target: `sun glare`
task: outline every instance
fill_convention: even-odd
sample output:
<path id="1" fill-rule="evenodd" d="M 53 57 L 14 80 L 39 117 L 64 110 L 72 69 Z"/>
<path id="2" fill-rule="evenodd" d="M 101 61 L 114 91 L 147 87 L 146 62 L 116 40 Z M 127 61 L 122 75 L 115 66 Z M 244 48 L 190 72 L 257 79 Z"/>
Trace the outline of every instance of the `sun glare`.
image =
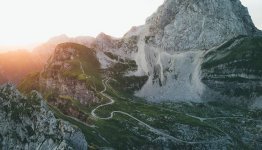
<path id="1" fill-rule="evenodd" d="M 120 37 L 125 33 L 133 26 L 144 24 L 146 18 L 152 14 L 165 0 L 1 0 L 0 5 L 0 49 L 13 47 L 17 46 L 28 47 L 34 44 L 43 42 L 54 36 L 62 34 L 66 34 L 69 36 L 73 36 L 86 35 L 95 36 L 101 32 L 104 32 L 113 36 Z M 258 7 L 262 7 L 260 0 L 254 0 L 251 2 L 247 2 L 247 0 L 241 0 L 250 8 L 253 19 L 259 28 L 262 23 L 261 15 L 257 12 L 253 11 L 252 7 L 256 8 L 255 10 L 259 11 Z"/>
<path id="2" fill-rule="evenodd" d="M 46 41 L 50 37 L 62 34 L 66 34 L 69 36 L 73 36 L 86 35 L 95 36 L 101 32 L 104 32 L 117 37 L 121 37 L 125 32 L 135 25 L 140 25 L 144 23 L 145 19 L 159 7 L 164 0 L 4 0 L 0 2 L 0 17 L 1 21 L 0 30 L 0 45 L 4 46 L 7 45 L 24 45 Z"/>

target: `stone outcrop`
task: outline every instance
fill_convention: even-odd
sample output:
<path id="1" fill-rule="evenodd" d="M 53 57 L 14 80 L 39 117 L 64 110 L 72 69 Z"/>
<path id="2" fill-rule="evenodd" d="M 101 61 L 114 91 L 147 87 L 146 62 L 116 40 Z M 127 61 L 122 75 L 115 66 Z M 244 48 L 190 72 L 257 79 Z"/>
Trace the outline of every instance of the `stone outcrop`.
<path id="1" fill-rule="evenodd" d="M 239 35 L 249 35 L 256 34 L 258 31 L 254 25 L 249 14 L 247 10 L 241 3 L 239 0 L 204 0 L 206 1 L 198 0 L 166 0 L 164 4 L 159 8 L 157 12 L 147 19 L 146 26 L 147 26 L 145 36 L 147 36 L 147 41 L 155 45 L 165 51 L 172 53 L 176 51 L 195 50 L 202 50 L 209 49 L 235 37 Z"/>
<path id="2" fill-rule="evenodd" d="M 95 97 L 95 93 L 89 89 L 84 80 L 89 77 L 85 75 L 83 67 L 84 63 L 79 58 L 81 54 L 76 46 L 74 46 L 78 44 L 68 44 L 64 44 L 58 45 L 54 53 L 49 60 L 47 64 L 41 74 L 40 79 L 40 84 L 42 88 L 43 86 L 45 92 L 49 91 L 53 91 L 57 93 L 62 96 L 69 96 L 76 100 L 78 100 L 81 104 L 86 105 L 97 102 L 99 100 Z M 85 49 L 82 51 L 88 51 L 88 49 L 83 46 L 81 47 Z M 83 79 L 80 79 L 80 75 L 83 76 Z"/>
<path id="3" fill-rule="evenodd" d="M 24 150 L 37 149 L 43 150 L 50 149 L 57 149 L 61 150 L 66 149 L 74 149 L 85 150 L 88 148 L 87 143 L 83 134 L 78 128 L 65 121 L 56 119 L 53 113 L 43 99 L 37 92 L 33 92 L 27 97 L 22 96 L 13 86 L 9 85 L 5 85 L 0 88 L 0 128 L 1 126 L 0 135 L 0 149 L 4 150 L 13 149 L 26 149 Z"/>

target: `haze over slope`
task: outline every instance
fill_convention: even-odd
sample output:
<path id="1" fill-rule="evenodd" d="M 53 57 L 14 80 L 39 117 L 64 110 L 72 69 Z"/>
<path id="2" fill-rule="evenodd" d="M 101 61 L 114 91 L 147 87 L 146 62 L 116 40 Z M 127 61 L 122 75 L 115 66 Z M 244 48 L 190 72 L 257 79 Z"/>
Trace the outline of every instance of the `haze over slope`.
<path id="1" fill-rule="evenodd" d="M 29 52 L 25 50 L 19 50 L 15 51 L 7 52 L 4 53 L 0 53 L 0 84 L 7 83 L 5 82 L 17 83 L 28 74 L 36 72 L 41 70 L 44 64 L 44 61 L 41 61 L 41 58 L 36 54 Z"/>

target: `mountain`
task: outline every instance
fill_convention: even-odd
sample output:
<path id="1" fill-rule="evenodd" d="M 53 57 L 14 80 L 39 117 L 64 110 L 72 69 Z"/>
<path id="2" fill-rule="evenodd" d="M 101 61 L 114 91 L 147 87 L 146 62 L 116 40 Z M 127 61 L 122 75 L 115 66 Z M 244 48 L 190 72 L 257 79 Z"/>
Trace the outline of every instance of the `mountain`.
<path id="1" fill-rule="evenodd" d="M 38 90 L 42 94 L 57 116 L 79 127 L 83 132 L 85 137 L 89 143 L 90 149 L 160 149 L 164 148 L 169 149 L 227 149 L 228 147 L 234 149 L 248 149 L 261 148 L 261 143 L 259 142 L 261 138 L 261 110 L 257 109 L 250 109 L 245 105 L 235 105 L 217 102 L 193 103 L 170 102 L 156 103 L 149 103 L 143 99 L 133 95 L 135 91 L 140 90 L 149 78 L 146 76 L 132 76 L 129 74 L 139 69 L 135 61 L 127 58 L 123 58 L 110 52 L 99 51 L 85 46 L 74 43 L 62 43 L 57 46 L 54 53 L 50 58 L 44 69 L 40 72 L 29 76 L 18 86 L 20 91 L 27 95 L 33 90 Z M 206 85 L 214 86 L 208 82 L 210 69 L 207 69 L 206 76 Z M 111 64 L 105 66 L 99 61 L 106 59 Z M 244 40 L 253 40 L 249 37 L 238 37 Z M 205 57 L 210 57 L 215 53 L 210 51 Z M 211 58 L 204 66 L 210 63 L 216 65 Z M 103 53 L 103 57 L 95 57 L 99 55 Z M 214 50 L 216 53 L 224 52 Z"/>
<path id="2" fill-rule="evenodd" d="M 72 42 L 85 45 L 89 47 L 91 47 L 93 42 L 94 42 L 95 38 L 88 36 L 81 36 L 73 38 L 69 37 L 65 35 L 61 35 L 51 38 L 46 42 L 40 45 L 33 49 L 33 53 L 39 55 L 42 60 L 42 61 L 46 62 L 48 59 L 53 53 L 55 49 L 58 44 L 68 42 Z"/>
<path id="3" fill-rule="evenodd" d="M 99 36 L 97 44 L 98 50 L 112 53 L 124 59 L 128 59 L 135 60 L 138 67 L 137 71 L 128 73 L 131 76 L 148 76 L 148 80 L 141 90 L 136 91 L 136 95 L 147 99 L 151 101 L 159 102 L 164 101 L 187 101 L 200 102 L 207 100 L 217 100 L 225 98 L 225 94 L 222 90 L 217 91 L 217 86 L 210 86 L 206 81 L 204 64 L 210 51 L 215 51 L 226 47 L 222 45 L 240 36 L 245 36 L 252 43 L 259 42 L 261 33 L 254 25 L 247 10 L 239 0 L 219 0 L 197 1 L 188 0 L 184 1 L 180 0 L 167 0 L 153 15 L 148 18 L 145 25 L 137 27 L 133 27 L 122 39 L 115 39 L 108 36 Z M 254 50 L 246 53 L 260 53 L 261 45 L 256 43 Z M 245 99 L 240 95 L 226 95 L 228 99 Z M 246 96 L 253 99 L 260 95 L 252 92 L 246 92 Z M 252 91 L 252 87 L 233 89 L 235 93 L 238 90 L 245 90 Z M 240 84 L 241 80 L 233 83 L 229 81 L 227 85 L 232 84 Z M 242 69 L 253 69 L 248 66 L 243 66 Z M 249 60 L 258 59 L 250 55 Z M 242 47 L 248 52 L 250 47 Z M 244 57 L 233 58 L 231 59 L 246 59 Z M 258 83 L 257 88 L 262 88 Z M 217 95 L 212 97 L 209 95 Z M 222 73 L 226 70 L 221 70 Z"/>
<path id="4" fill-rule="evenodd" d="M 138 44 L 139 49 L 135 59 L 139 67 L 139 71 L 149 75 L 149 79 L 145 86 L 136 94 L 139 96 L 145 97 L 152 100 L 179 100 L 199 101 L 203 100 L 206 94 L 206 88 L 201 79 L 201 70 L 202 58 L 205 52 L 220 45 L 224 42 L 228 41 L 237 36 L 242 35 L 252 36 L 258 34 L 259 32 L 253 24 L 246 8 L 244 8 L 238 0 L 220 0 L 196 1 L 188 0 L 184 1 L 178 0 L 167 0 L 158 10 L 155 14 L 148 18 L 143 30 L 140 34 L 140 40 Z"/>
<path id="5" fill-rule="evenodd" d="M 31 90 L 36 90 L 41 93 L 58 117 L 68 121 L 81 129 L 89 143 L 89 147 L 95 149 L 261 149 L 261 122 L 261 108 L 254 105 L 261 106 L 262 87 L 261 66 L 262 34 L 253 24 L 246 8 L 242 6 L 239 0 L 166 0 L 152 16 L 147 19 L 145 25 L 134 27 L 122 38 L 115 38 L 102 33 L 92 40 L 82 40 L 91 42 L 87 44 L 69 40 L 64 36 L 52 39 L 51 41 L 59 41 L 48 48 L 50 56 L 44 68 L 40 72 L 27 76 L 18 86 L 19 90 L 27 96 Z"/>
<path id="6" fill-rule="evenodd" d="M 14 86 L 8 84 L 0 87 L 0 122 L 1 126 L 0 135 L 0 149 L 6 150 L 9 149 L 39 149 L 43 150 L 50 149 L 76 149 L 87 150 L 87 142 L 86 142 L 83 134 L 77 127 L 73 126 L 69 123 L 55 118 L 54 114 L 49 108 L 47 104 L 43 99 L 37 92 L 33 92 L 27 97 L 22 96 L 15 88 Z"/>
<path id="7" fill-rule="evenodd" d="M 102 87 L 101 77 L 99 73 L 100 69 L 100 65 L 95 55 L 95 51 L 82 45 L 74 43 L 63 43 L 58 45 L 55 49 L 54 53 L 49 59 L 43 70 L 39 73 L 33 76 L 29 76 L 22 82 L 18 86 L 23 92 L 28 93 L 32 90 L 36 90 L 40 91 L 50 104 L 59 108 L 65 114 L 73 116 L 82 120 L 85 122 L 89 120 L 85 116 L 83 112 L 79 110 L 80 109 L 72 104 L 87 106 L 100 102 L 96 95 L 95 90 L 99 90 L 103 88 Z"/>
<path id="8" fill-rule="evenodd" d="M 73 38 L 70 38 L 65 35 L 59 35 L 61 36 L 54 37 L 49 40 L 45 43 L 40 45 L 33 50 L 34 51 L 20 50 L 12 51 L 0 53 L 0 84 L 6 83 L 7 82 L 11 82 L 15 84 L 19 83 L 25 76 L 29 74 L 33 74 L 42 70 L 44 66 L 47 62 L 48 58 L 52 55 L 54 51 L 56 46 L 61 43 L 68 42 L 73 42 L 83 44 L 89 46 L 87 47 L 91 47 L 94 42 L 95 38 L 90 37 L 86 36 L 81 36 Z"/>

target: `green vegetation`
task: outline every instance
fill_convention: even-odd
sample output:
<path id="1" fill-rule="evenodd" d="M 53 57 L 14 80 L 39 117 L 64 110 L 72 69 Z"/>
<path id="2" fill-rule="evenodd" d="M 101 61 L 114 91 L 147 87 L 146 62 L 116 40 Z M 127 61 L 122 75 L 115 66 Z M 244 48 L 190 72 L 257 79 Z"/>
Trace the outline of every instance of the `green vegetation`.
<path id="1" fill-rule="evenodd" d="M 257 114 L 259 111 L 250 111 L 248 109 L 228 106 L 221 103 L 197 104 L 175 103 L 149 104 L 135 97 L 125 96 L 127 95 L 109 87 L 106 93 L 116 101 L 113 105 L 106 106 L 99 109 L 96 114 L 101 117 L 108 117 L 112 111 L 123 111 L 132 115 L 155 128 L 165 132 L 180 139 L 188 141 L 208 141 L 217 139 L 222 139 L 226 137 L 225 133 L 229 134 L 230 138 L 234 141 L 234 145 L 228 144 L 236 148 L 241 148 L 241 146 L 248 147 L 253 144 L 243 142 L 242 139 L 245 129 L 252 130 L 252 133 L 255 137 L 255 131 L 259 131 L 254 126 L 254 124 L 260 124 L 261 116 Z M 95 128 L 83 127 L 83 129 L 88 131 L 85 132 L 87 140 L 95 147 L 113 147 L 119 149 L 126 149 L 131 148 L 140 149 L 145 146 L 157 148 L 161 148 L 165 145 L 159 141 L 155 143 L 154 140 L 160 136 L 153 133 L 135 120 L 127 116 L 120 114 L 116 114 L 111 120 L 104 120 L 94 119 L 94 124 Z M 247 121 L 249 117 L 255 120 L 254 121 L 245 123 L 245 127 L 239 127 L 237 132 L 233 126 L 239 126 L 239 122 Z M 201 120 L 192 116 L 202 116 L 204 118 L 228 117 L 230 118 L 225 118 L 201 121 Z M 169 146 L 172 148 L 176 148 L 182 145 L 190 145 L 184 143 L 176 144 L 170 140 Z M 197 129 L 198 133 L 192 135 L 194 139 L 189 138 L 191 133 Z M 185 126 L 189 132 L 184 132 L 179 131 Z M 234 116 L 240 116 L 243 118 L 234 118 Z M 258 117 L 253 117 L 255 113 Z M 186 114 L 191 114 L 191 116 Z"/>
<path id="2" fill-rule="evenodd" d="M 203 82 L 209 87 L 214 90 L 221 93 L 221 94 L 233 97 L 245 97 L 244 103 L 250 103 L 250 99 L 255 96 L 259 96 L 262 95 L 262 87 L 260 83 L 262 79 L 262 37 L 250 37 L 240 36 L 233 39 L 216 49 L 210 51 L 206 54 L 204 58 L 204 62 L 202 65 Z"/>
<path id="3" fill-rule="evenodd" d="M 226 43 L 217 49 L 213 51 L 212 51 L 205 56 L 205 60 L 209 60 L 202 64 L 202 69 L 209 69 L 219 65 L 225 65 L 229 69 L 243 69 L 247 72 L 245 73 L 250 73 L 258 75 L 262 75 L 262 37 L 238 37 Z M 235 45 L 233 44 L 238 43 Z"/>
<path id="4" fill-rule="evenodd" d="M 29 93 L 33 90 L 39 91 L 40 89 L 38 81 L 39 83 L 39 77 L 40 73 L 38 72 L 36 73 L 34 73 L 30 74 L 23 79 L 23 81 L 21 81 L 18 85 L 18 89 L 24 93 Z"/>
<path id="5" fill-rule="evenodd" d="M 148 77 L 146 76 L 139 76 L 141 77 L 135 76 L 127 76 L 128 72 L 135 71 L 136 71 L 137 67 L 136 62 L 131 60 L 126 60 L 125 63 L 117 63 L 115 64 L 111 67 L 106 70 L 106 74 L 108 74 L 113 80 L 114 78 L 116 82 L 111 82 L 111 84 L 110 84 L 115 90 L 127 93 L 131 95 L 134 94 L 134 91 L 140 90 L 143 85 L 145 84 L 148 79 Z"/>
<path id="6" fill-rule="evenodd" d="M 22 97 L 16 100 L 5 102 L 9 105 L 5 105 L 3 108 L 3 109 L 8 115 L 10 112 L 11 116 L 11 120 L 12 119 L 15 121 L 20 123 L 22 119 L 23 116 L 31 116 L 32 113 L 36 111 L 40 111 L 40 100 L 36 92 L 33 92 L 29 94 L 28 97 Z M 13 92 L 11 86 L 7 85 L 9 86 L 6 88 L 5 87 L 5 91 L 0 91 L 0 98 L 7 99 L 7 100 L 10 99 L 10 93 Z"/>

